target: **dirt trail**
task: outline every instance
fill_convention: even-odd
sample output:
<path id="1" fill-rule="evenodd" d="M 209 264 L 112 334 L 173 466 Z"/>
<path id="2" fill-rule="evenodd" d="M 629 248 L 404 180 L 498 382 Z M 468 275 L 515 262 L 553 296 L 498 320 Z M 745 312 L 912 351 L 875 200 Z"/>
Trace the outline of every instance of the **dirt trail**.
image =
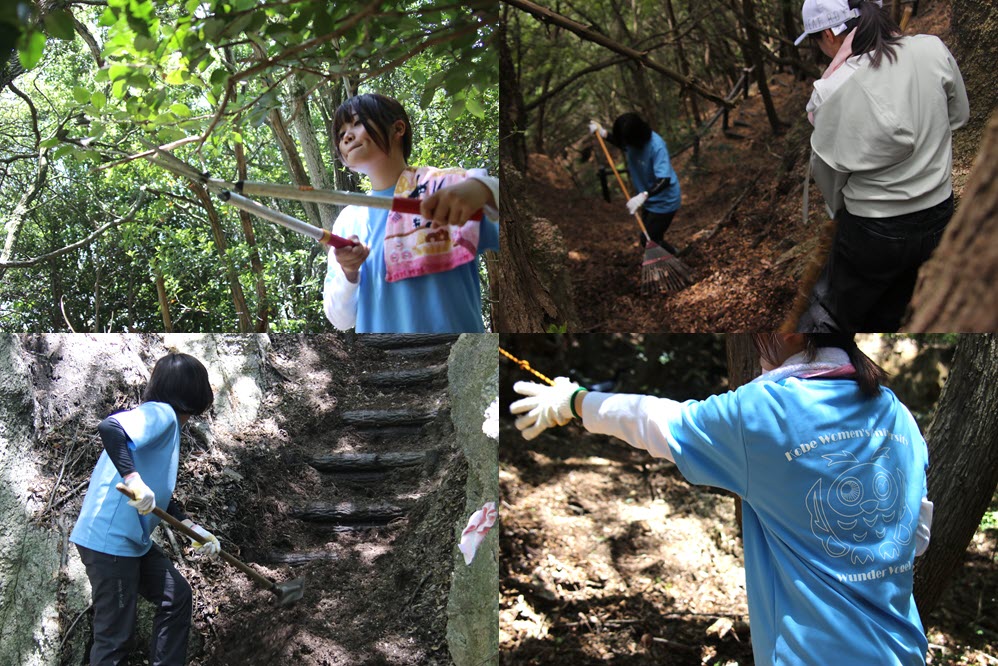
<path id="1" fill-rule="evenodd" d="M 241 556 L 275 579 L 305 578 L 305 597 L 289 609 L 274 609 L 268 595 L 220 564 L 200 567 L 191 584 L 210 586 L 213 605 L 195 604 L 197 628 L 212 636 L 200 664 L 266 664 L 341 665 L 451 664 L 444 637 L 454 524 L 463 508 L 464 462 L 457 454 L 449 414 L 446 368 L 452 337 L 365 336 L 350 346 L 334 336 L 274 337 L 270 362 L 282 379 L 274 393 L 273 430 L 246 432 L 240 466 L 226 474 L 238 481 L 239 491 L 226 495 L 227 510 L 240 516 L 223 541 L 238 544 Z"/>

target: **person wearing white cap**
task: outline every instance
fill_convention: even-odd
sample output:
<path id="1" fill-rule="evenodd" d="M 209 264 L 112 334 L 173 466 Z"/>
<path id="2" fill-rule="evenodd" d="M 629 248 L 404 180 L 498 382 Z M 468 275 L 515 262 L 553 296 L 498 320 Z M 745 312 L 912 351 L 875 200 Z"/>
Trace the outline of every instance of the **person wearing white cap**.
<path id="1" fill-rule="evenodd" d="M 929 35 L 902 36 L 900 28 L 876 0 L 805 0 L 802 11 L 805 30 L 794 43 L 810 38 L 832 62 L 817 82 L 807 108 L 813 125 L 811 171 L 838 226 L 829 258 L 796 329 L 803 332 L 842 331 L 897 331 L 913 292 L 919 268 L 935 249 L 953 212 L 952 167 L 952 131 L 964 125 L 969 117 L 969 104 L 961 73 L 952 55 L 939 38 Z"/>

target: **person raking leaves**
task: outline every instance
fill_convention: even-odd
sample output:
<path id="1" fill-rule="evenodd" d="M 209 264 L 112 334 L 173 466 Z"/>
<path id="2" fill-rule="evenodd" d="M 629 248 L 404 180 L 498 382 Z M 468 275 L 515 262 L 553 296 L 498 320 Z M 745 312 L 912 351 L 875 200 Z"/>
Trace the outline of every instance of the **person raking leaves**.
<path id="1" fill-rule="evenodd" d="M 91 584 L 93 604 L 93 646 L 90 653 L 90 666 L 115 666 L 128 662 L 128 645 L 135 626 L 137 600 L 139 595 L 156 606 L 150 649 L 151 663 L 157 666 L 182 666 L 185 662 L 192 611 L 192 588 L 150 536 L 160 519 L 151 514 L 155 506 L 165 510 L 203 538 L 193 543 L 195 550 L 215 558 L 221 548 L 216 537 L 189 519 L 173 496 L 179 464 L 180 430 L 191 417 L 209 410 L 214 400 L 207 372 L 200 360 L 186 354 L 172 353 L 157 360 L 138 407 L 106 417 L 98 426 L 104 449 L 93 472 L 80 514 L 69 540 L 76 544 Z M 129 500 L 114 488 L 123 481 L 135 499 Z"/>
<path id="2" fill-rule="evenodd" d="M 338 155 L 345 166 L 370 178 L 372 195 L 422 198 L 419 216 L 356 206 L 346 207 L 334 223 L 333 232 L 361 243 L 357 246 L 330 250 L 323 299 L 325 315 L 337 329 L 355 328 L 357 333 L 443 333 L 484 332 L 477 256 L 487 250 L 499 250 L 498 225 L 486 215 L 499 204 L 498 180 L 481 169 L 440 169 L 408 166 L 413 140 L 412 126 L 404 108 L 396 99 L 376 94 L 363 94 L 349 99 L 336 110 L 333 123 Z M 487 211 L 481 222 L 467 220 L 480 209 Z"/>
<path id="3" fill-rule="evenodd" d="M 513 389 L 525 397 L 509 407 L 525 439 L 533 439 L 548 428 L 579 418 L 589 432 L 614 436 L 655 456 L 671 460 L 690 483 L 725 488 L 743 499 L 744 561 L 753 650 L 756 663 L 799 666 L 882 665 L 924 665 L 928 645 L 913 596 L 913 559 L 928 547 L 933 504 L 926 497 L 927 447 L 910 412 L 882 382 L 887 374 L 858 348 L 850 334 L 754 334 L 764 373 L 752 382 L 707 400 L 682 402 L 651 396 L 589 392 L 563 376 L 550 385 L 518 381 Z"/>
<path id="4" fill-rule="evenodd" d="M 664 237 L 681 205 L 681 194 L 678 176 L 671 164 L 668 148 L 663 138 L 637 113 L 629 112 L 621 115 L 615 120 L 610 134 L 599 122 L 592 120 L 589 124 L 590 133 L 599 135 L 623 150 L 629 175 L 638 193 L 625 202 L 628 213 L 632 215 L 641 209 L 650 240 L 675 255 L 679 252 L 676 247 L 666 241 Z"/>

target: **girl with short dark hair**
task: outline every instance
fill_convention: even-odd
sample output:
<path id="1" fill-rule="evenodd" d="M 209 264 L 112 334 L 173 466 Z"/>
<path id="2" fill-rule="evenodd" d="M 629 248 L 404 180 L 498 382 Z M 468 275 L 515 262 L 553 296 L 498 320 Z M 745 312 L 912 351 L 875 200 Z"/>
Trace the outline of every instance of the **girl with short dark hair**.
<path id="1" fill-rule="evenodd" d="M 157 606 L 150 649 L 152 663 L 167 666 L 185 665 L 192 606 L 191 587 L 150 536 L 161 519 L 150 514 L 155 506 L 166 511 L 202 536 L 202 542 L 194 542 L 195 549 L 214 558 L 221 548 L 216 537 L 189 519 L 173 497 L 179 462 L 180 430 L 190 417 L 204 412 L 212 406 L 213 396 L 206 368 L 195 357 L 173 352 L 157 360 L 139 406 L 107 417 L 97 427 L 105 447 L 93 472 L 81 511 L 70 538 L 77 546 L 91 584 L 94 612 L 94 641 L 90 656 L 91 666 L 112 666 L 127 660 L 129 640 L 134 629 L 137 599 L 140 595 Z M 115 488 L 118 483 L 125 483 L 135 499 L 129 500 Z"/>
<path id="2" fill-rule="evenodd" d="M 498 224 L 493 221 L 498 203 L 498 180 L 481 169 L 442 169 L 408 166 L 413 143 L 411 122 L 403 106 L 391 97 L 366 93 L 349 99 L 336 110 L 333 125 L 337 154 L 343 165 L 370 178 L 372 195 L 421 198 L 420 216 L 350 205 L 341 212 L 334 225 L 334 233 L 359 241 L 360 245 L 330 251 L 323 297 L 325 315 L 337 329 L 355 328 L 358 333 L 383 332 L 440 333 L 484 332 L 477 256 L 486 250 L 498 250 Z M 475 211 L 485 208 L 487 216 L 481 223 L 468 220 Z"/>
<path id="3" fill-rule="evenodd" d="M 548 428 L 579 418 L 589 432 L 612 435 L 655 456 L 672 460 L 689 483 L 725 488 L 742 498 L 744 558 L 753 650 L 757 663 L 826 666 L 845 664 L 925 664 L 927 641 L 912 594 L 914 558 L 928 547 L 932 507 L 926 496 L 927 447 L 910 412 L 882 382 L 886 374 L 856 346 L 851 336 L 786 333 L 754 335 L 764 373 L 752 382 L 724 394 L 683 402 L 650 396 L 589 392 L 561 376 L 550 386 L 518 381 L 513 389 L 525 397 L 509 407 L 525 439 L 532 439 Z"/>
<path id="4" fill-rule="evenodd" d="M 637 113 L 629 112 L 621 115 L 614 121 L 612 133 L 608 133 L 597 121 L 590 121 L 590 133 L 598 133 L 624 151 L 628 172 L 637 192 L 626 204 L 629 214 L 642 210 L 642 219 L 652 242 L 676 255 L 677 249 L 663 238 L 681 205 L 681 194 L 678 176 L 672 166 L 667 145 L 662 137 L 651 129 L 647 122 Z"/>

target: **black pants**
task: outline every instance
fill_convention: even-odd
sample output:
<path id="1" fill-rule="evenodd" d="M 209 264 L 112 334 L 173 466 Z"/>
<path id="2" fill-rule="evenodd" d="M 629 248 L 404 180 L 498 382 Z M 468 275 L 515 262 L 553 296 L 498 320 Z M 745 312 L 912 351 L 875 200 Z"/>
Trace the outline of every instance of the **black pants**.
<path id="1" fill-rule="evenodd" d="M 899 329 L 914 290 L 919 269 L 938 245 L 947 224 L 953 214 L 953 196 L 935 206 L 915 213 L 887 218 L 866 218 L 854 215 L 843 209 L 836 216 L 838 226 L 829 259 L 812 293 L 809 307 L 798 323 L 798 332 L 893 332 Z"/>
<path id="2" fill-rule="evenodd" d="M 155 605 L 157 609 L 153 623 L 150 653 L 152 666 L 183 666 L 186 662 L 186 653 L 192 613 L 192 596 L 190 586 L 158 546 L 154 545 L 144 557 L 126 557 L 109 555 L 77 545 L 91 585 L 94 610 L 94 642 L 90 656 L 90 666 L 117 666 L 126 662 L 128 655 L 128 645 L 135 626 L 137 597 L 141 596 Z"/>
<path id="3" fill-rule="evenodd" d="M 641 215 L 649 236 L 653 242 L 662 247 L 671 253 L 676 254 L 676 248 L 664 240 L 664 235 L 670 226 L 677 211 L 665 213 L 648 212 L 642 208 Z M 641 243 L 643 246 L 645 240 L 642 236 Z"/>

